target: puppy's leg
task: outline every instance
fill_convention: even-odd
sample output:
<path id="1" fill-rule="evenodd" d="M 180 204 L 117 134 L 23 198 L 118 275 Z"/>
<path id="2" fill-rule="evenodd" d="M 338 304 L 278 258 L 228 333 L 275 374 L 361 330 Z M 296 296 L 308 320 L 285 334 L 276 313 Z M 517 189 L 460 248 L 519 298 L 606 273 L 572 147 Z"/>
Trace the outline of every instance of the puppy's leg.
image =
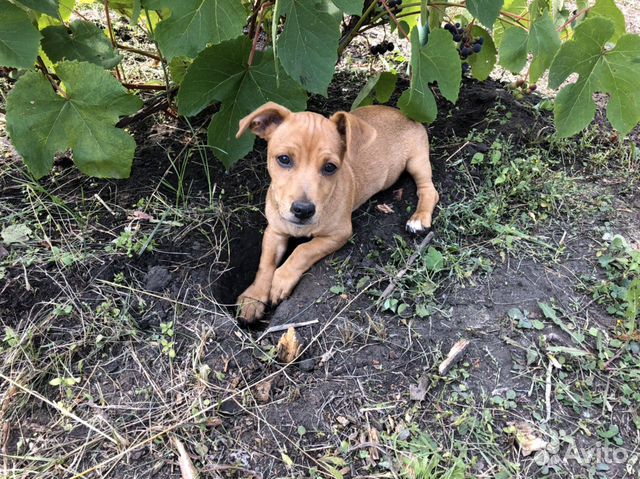
<path id="1" fill-rule="evenodd" d="M 418 152 L 408 160 L 406 169 L 414 179 L 417 187 L 417 194 L 419 199 L 416 211 L 411 217 L 406 225 L 406 229 L 412 233 L 418 233 L 427 230 L 431 225 L 433 212 L 439 199 L 439 195 L 434 186 L 432 180 L 432 173 L 428 150 Z"/>
<path id="2" fill-rule="evenodd" d="M 275 271 L 271 288 L 270 297 L 272 303 L 277 304 L 289 296 L 299 281 L 301 277 L 311 266 L 324 257 L 337 250 L 347 242 L 351 235 L 351 229 L 329 236 L 323 236 L 315 237 L 308 242 L 296 247 L 285 263 Z"/>
<path id="3" fill-rule="evenodd" d="M 254 281 L 237 299 L 239 321 L 246 323 L 252 323 L 260 319 L 264 314 L 266 304 L 269 299 L 269 295 L 271 288 L 274 273 L 286 250 L 288 237 L 274 232 L 272 228 L 268 226 L 265 231 L 262 244 L 262 250 L 258 272 Z"/>

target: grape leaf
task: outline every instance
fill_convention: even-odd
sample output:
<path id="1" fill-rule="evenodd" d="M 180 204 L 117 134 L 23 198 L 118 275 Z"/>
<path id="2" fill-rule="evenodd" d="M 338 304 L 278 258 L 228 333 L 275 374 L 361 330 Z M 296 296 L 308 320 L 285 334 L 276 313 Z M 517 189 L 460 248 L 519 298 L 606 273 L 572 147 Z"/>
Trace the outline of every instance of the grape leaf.
<path id="1" fill-rule="evenodd" d="M 467 0 L 467 7 L 470 13 L 475 17 L 479 19 L 482 24 L 491 29 L 499 15 L 501 9 L 504 3 L 504 0 Z"/>
<path id="2" fill-rule="evenodd" d="M 472 37 L 480 37 L 484 39 L 481 51 L 470 56 L 467 61 L 471 68 L 472 76 L 476 79 L 481 81 L 487 79 L 495 66 L 497 54 L 496 48 L 489 32 L 486 30 L 476 25 L 472 29 Z"/>
<path id="3" fill-rule="evenodd" d="M 139 98 L 127 93 L 120 83 L 108 72 L 98 66 L 85 62 L 61 62 L 55 70 L 61 81 L 62 94 L 55 93 L 48 80 L 39 72 L 29 71 L 20 78 L 7 98 L 7 126 L 12 142 L 35 177 L 39 178 L 47 174 L 52 168 L 54 156 L 69 149 L 73 149 L 73 159 L 80 170 L 86 174 L 98 177 L 125 178 L 129 175 L 135 148 L 135 141 L 130 135 L 114 126 L 120 117 L 136 112 L 141 105 Z"/>
<path id="4" fill-rule="evenodd" d="M 528 21 L 529 13 L 528 0 L 505 0 L 502 11 L 514 14 L 524 19 L 523 22 Z M 494 43 L 499 50 L 501 47 L 505 30 L 512 27 L 504 22 L 497 21 L 494 25 L 492 30 Z"/>
<path id="5" fill-rule="evenodd" d="M 251 40 L 246 37 L 239 38 L 209 47 L 200 53 L 188 70 L 183 80 L 178 96 L 179 113 L 189 116 L 195 115 L 214 102 L 222 102 L 219 112 L 215 114 L 209 127 L 209 143 L 214 149 L 214 153 L 228 168 L 252 149 L 255 138 L 248 133 L 239 139 L 234 138 L 238 128 L 239 120 L 268 101 L 274 101 L 294 110 L 304 109 L 306 105 L 306 94 L 299 85 L 283 73 L 276 79 L 273 55 L 269 52 L 256 52 L 253 65 L 247 66 L 251 48 Z"/>
<path id="6" fill-rule="evenodd" d="M 532 53 L 533 57 L 530 69 L 530 82 L 534 85 L 551 64 L 555 55 L 561 46 L 561 41 L 558 33 L 550 16 L 546 14 L 539 18 L 533 23 L 528 39 L 528 50 Z"/>
<path id="7" fill-rule="evenodd" d="M 516 74 L 520 72 L 527 62 L 527 55 L 530 51 L 533 56 L 530 69 L 530 82 L 535 83 L 549 67 L 561 44 L 559 35 L 547 10 L 534 21 L 529 32 L 517 27 L 511 27 L 506 30 L 500 52 L 500 64 L 511 72 Z"/>
<path id="8" fill-rule="evenodd" d="M 380 72 L 370 78 L 361 90 L 352 104 L 351 111 L 359 107 L 373 104 L 374 97 L 379 103 L 386 103 L 391 98 L 397 82 L 397 75 L 391 72 Z"/>
<path id="9" fill-rule="evenodd" d="M 177 56 L 195 57 L 208 44 L 217 44 L 223 41 L 234 38 L 242 34 L 242 29 L 246 21 L 246 14 L 240 0 L 145 0 L 145 7 L 157 10 L 167 8 L 171 10 L 171 15 L 158 24 L 155 31 L 155 37 L 165 57 L 170 60 Z"/>
<path id="10" fill-rule="evenodd" d="M 437 82 L 441 94 L 452 103 L 457 101 L 461 80 L 461 65 L 459 55 L 451 38 L 450 33 L 442 29 L 437 29 L 431 32 L 428 43 L 425 47 L 421 47 L 417 28 L 411 31 L 412 52 L 411 57 L 412 76 L 410 88 L 405 91 L 398 101 L 398 105 L 404 113 L 413 119 L 422 122 L 430 122 L 436 119 L 437 107 L 429 83 Z"/>
<path id="11" fill-rule="evenodd" d="M 340 33 L 340 25 L 338 20 L 328 12 L 328 5 L 325 0 L 280 0 L 280 11 L 286 18 L 284 30 L 278 38 L 277 45 L 278 53 L 282 66 L 288 75 L 309 91 L 326 95 L 328 86 L 332 78 L 338 56 L 337 52 Z"/>
<path id="12" fill-rule="evenodd" d="M 528 34 L 526 30 L 518 27 L 510 27 L 505 30 L 503 36 L 500 48 L 500 56 L 499 60 L 501 65 L 508 70 L 514 73 L 520 72 L 527 62 L 527 52 Z"/>
<path id="13" fill-rule="evenodd" d="M 562 89 L 557 96 L 554 109 L 556 126 L 559 135 L 565 137 L 570 136 L 584 129 L 594 117 L 596 106 L 593 100 L 593 93 L 598 92 L 608 93 L 610 97 L 607 106 L 607 117 L 613 126 L 623 134 L 628 133 L 640 120 L 640 90 L 637 85 L 640 74 L 640 36 L 628 34 L 622 35 L 613 49 L 609 49 L 605 46 L 615 34 L 615 24 L 609 20 L 601 17 L 595 17 L 585 21 L 576 27 L 574 39 L 563 44 L 551 65 L 549 76 L 550 88 L 558 88 L 574 72 L 578 74 L 578 80 Z"/>
<path id="14" fill-rule="evenodd" d="M 0 0 L 0 66 L 19 68 L 27 68 L 32 67 L 37 57 L 40 40 L 40 34 L 38 30 L 32 23 L 27 13 L 20 8 L 10 3 L 6 0 Z"/>
<path id="15" fill-rule="evenodd" d="M 26 7 L 34 10 L 41 13 L 44 13 L 53 17 L 59 18 L 59 0 L 17 0 L 18 3 Z"/>
<path id="16" fill-rule="evenodd" d="M 91 22 L 78 20 L 72 22 L 69 27 L 63 25 L 46 27 L 42 32 L 42 47 L 51 61 L 58 62 L 64 59 L 70 60 L 87 61 L 101 66 L 107 69 L 113 68 L 122 60 L 122 56 L 117 53 L 101 29 Z"/>
<path id="17" fill-rule="evenodd" d="M 355 15 L 361 15 L 363 10 L 363 4 L 362 0 L 331 0 L 337 8 L 346 14 Z"/>
<path id="18" fill-rule="evenodd" d="M 624 15 L 616 5 L 614 0 L 597 0 L 594 6 L 588 11 L 587 18 L 598 16 L 606 18 L 610 20 L 614 23 L 615 29 L 614 35 L 612 36 L 611 41 L 613 42 L 617 41 L 620 37 L 626 33 L 626 24 Z"/>

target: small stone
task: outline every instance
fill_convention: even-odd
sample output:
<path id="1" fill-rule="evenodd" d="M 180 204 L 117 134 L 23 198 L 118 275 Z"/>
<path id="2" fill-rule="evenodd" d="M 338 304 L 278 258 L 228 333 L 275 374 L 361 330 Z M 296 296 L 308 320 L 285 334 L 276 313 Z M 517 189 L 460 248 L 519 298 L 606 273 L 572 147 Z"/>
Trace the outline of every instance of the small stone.
<path id="1" fill-rule="evenodd" d="M 150 291 L 159 292 L 165 289 L 171 280 L 171 275 L 166 268 L 159 266 L 154 266 L 149 270 L 144 279 L 145 283 L 145 289 Z"/>
<path id="2" fill-rule="evenodd" d="M 310 358 L 301 361 L 297 364 L 301 371 L 308 372 L 312 372 L 314 369 L 316 364 L 316 360 L 314 358 Z"/>

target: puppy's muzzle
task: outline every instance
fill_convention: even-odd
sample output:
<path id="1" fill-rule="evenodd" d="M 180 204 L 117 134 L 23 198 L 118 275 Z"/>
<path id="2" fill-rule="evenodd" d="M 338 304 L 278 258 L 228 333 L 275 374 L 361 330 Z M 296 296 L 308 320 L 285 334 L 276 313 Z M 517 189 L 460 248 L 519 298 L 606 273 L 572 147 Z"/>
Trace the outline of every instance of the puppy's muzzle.
<path id="1" fill-rule="evenodd" d="M 315 214 L 316 210 L 315 204 L 310 202 L 300 201 L 296 201 L 292 203 L 290 210 L 293 215 L 298 219 L 302 221 L 306 220 L 310 218 Z"/>

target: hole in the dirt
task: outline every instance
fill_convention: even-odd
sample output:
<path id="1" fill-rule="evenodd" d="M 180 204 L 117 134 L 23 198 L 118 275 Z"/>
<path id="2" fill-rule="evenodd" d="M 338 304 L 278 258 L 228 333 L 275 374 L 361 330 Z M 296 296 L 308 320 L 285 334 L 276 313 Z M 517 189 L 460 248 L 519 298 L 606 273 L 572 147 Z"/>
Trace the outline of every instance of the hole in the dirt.
<path id="1" fill-rule="evenodd" d="M 235 303 L 238 296 L 253 282 L 258 268 L 261 252 L 263 232 L 256 226 L 250 226 L 236 233 L 230 243 L 230 255 L 228 267 L 217 282 L 213 292 L 214 297 L 222 304 L 232 307 Z M 310 240 L 310 238 L 290 238 L 283 262 L 297 246 Z"/>

